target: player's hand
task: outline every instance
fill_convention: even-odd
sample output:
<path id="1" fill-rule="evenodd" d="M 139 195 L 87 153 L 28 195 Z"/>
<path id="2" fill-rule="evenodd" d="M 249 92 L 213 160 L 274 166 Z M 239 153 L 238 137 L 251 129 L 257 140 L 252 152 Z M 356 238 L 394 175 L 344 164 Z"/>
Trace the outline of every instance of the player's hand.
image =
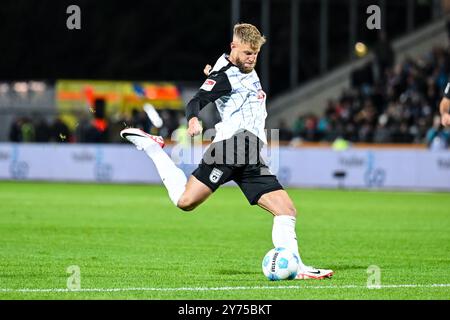
<path id="1" fill-rule="evenodd" d="M 188 135 L 192 137 L 197 135 L 201 134 L 203 129 L 197 117 L 194 117 L 190 119 L 188 123 Z"/>
<path id="2" fill-rule="evenodd" d="M 208 76 L 212 67 L 210 66 L 212 65 L 207 64 L 204 68 L 204 69 L 203 71 L 206 76 Z"/>
<path id="3" fill-rule="evenodd" d="M 450 114 L 448 113 L 446 113 L 442 115 L 441 120 L 441 124 L 445 127 L 449 127 L 450 125 Z"/>

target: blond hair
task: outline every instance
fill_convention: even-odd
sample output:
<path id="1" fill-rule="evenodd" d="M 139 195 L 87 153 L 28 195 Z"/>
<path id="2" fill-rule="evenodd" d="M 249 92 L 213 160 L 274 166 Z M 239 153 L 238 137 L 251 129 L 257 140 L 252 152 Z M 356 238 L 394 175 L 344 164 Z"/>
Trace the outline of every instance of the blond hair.
<path id="1" fill-rule="evenodd" d="M 234 25 L 233 33 L 233 37 L 235 37 L 243 43 L 249 44 L 253 49 L 259 49 L 266 41 L 265 37 L 262 35 L 256 27 L 250 24 L 244 23 Z"/>

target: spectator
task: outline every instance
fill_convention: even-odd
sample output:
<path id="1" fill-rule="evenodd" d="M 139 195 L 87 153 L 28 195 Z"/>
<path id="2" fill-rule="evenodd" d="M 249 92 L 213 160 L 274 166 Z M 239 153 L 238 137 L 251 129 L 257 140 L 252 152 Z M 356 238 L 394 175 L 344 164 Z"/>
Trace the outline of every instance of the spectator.
<path id="1" fill-rule="evenodd" d="M 35 129 L 33 124 L 29 118 L 25 117 L 24 117 L 21 124 L 20 128 L 22 140 L 20 141 L 25 142 L 34 142 L 35 140 Z"/>
<path id="2" fill-rule="evenodd" d="M 179 125 L 179 121 L 178 121 L 180 116 L 184 117 L 184 115 L 178 114 L 174 111 L 168 110 L 167 109 L 161 111 L 160 115 L 163 121 L 163 126 L 160 128 L 159 133 L 163 138 L 170 138 L 173 131 L 177 129 Z"/>
<path id="3" fill-rule="evenodd" d="M 21 128 L 23 121 L 23 119 L 21 118 L 15 118 L 12 123 L 10 127 L 9 136 L 9 140 L 12 142 L 22 142 L 22 135 Z"/>
<path id="4" fill-rule="evenodd" d="M 42 143 L 49 142 L 50 140 L 50 128 L 45 118 L 41 117 L 37 117 L 37 118 L 35 126 L 35 141 L 38 142 Z"/>
<path id="5" fill-rule="evenodd" d="M 392 137 L 392 142 L 397 143 L 412 143 L 413 141 L 413 137 L 409 131 L 409 128 L 407 122 L 403 121 L 401 123 L 396 125 L 393 132 Z"/>
<path id="6" fill-rule="evenodd" d="M 87 128 L 86 133 L 86 142 L 93 143 L 104 143 L 108 142 L 109 130 L 108 122 L 106 118 L 106 102 L 103 98 L 99 98 L 95 100 L 94 119 L 92 119 L 90 124 Z"/>
<path id="7" fill-rule="evenodd" d="M 316 116 L 312 115 L 309 115 L 306 119 L 304 129 L 302 133 L 301 132 L 301 137 L 306 141 L 317 141 L 317 120 Z"/>
<path id="8" fill-rule="evenodd" d="M 325 139 L 326 135 L 326 133 L 329 129 L 329 120 L 326 114 L 319 119 L 317 126 L 317 140 L 319 140 L 320 141 Z"/>
<path id="9" fill-rule="evenodd" d="M 85 114 L 81 114 L 79 118 L 78 122 L 75 128 L 74 136 L 74 140 L 75 142 L 84 143 L 88 142 L 88 138 L 87 135 L 89 130 L 91 126 L 89 122 L 88 116 Z"/>
<path id="10" fill-rule="evenodd" d="M 51 130 L 50 141 L 55 142 L 60 142 L 62 143 L 69 142 L 70 138 L 70 132 L 67 126 L 60 117 L 56 117 L 52 125 L 51 126 Z"/>
<path id="11" fill-rule="evenodd" d="M 305 127 L 305 117 L 302 115 L 300 115 L 294 123 L 293 128 L 293 133 L 294 137 L 300 137 Z"/>
<path id="12" fill-rule="evenodd" d="M 374 136 L 373 142 L 378 143 L 386 143 L 391 141 L 391 134 L 389 129 L 387 128 L 386 123 L 387 122 L 379 121 L 379 123 L 378 123 L 375 131 Z"/>

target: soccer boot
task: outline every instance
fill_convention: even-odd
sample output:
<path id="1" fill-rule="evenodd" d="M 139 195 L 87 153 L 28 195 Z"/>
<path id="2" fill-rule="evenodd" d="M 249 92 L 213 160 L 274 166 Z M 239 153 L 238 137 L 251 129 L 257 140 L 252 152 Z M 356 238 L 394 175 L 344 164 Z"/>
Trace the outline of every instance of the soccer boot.
<path id="1" fill-rule="evenodd" d="M 165 146 L 164 139 L 160 136 L 150 135 L 139 129 L 133 128 L 128 128 L 121 131 L 120 134 L 121 137 L 128 140 L 134 144 L 138 150 L 144 150 L 149 146 L 156 143 L 162 148 Z"/>
<path id="2" fill-rule="evenodd" d="M 312 279 L 318 279 L 331 278 L 333 274 L 332 270 L 323 269 L 319 269 L 309 266 L 305 266 L 304 268 L 300 269 L 299 270 L 295 279 L 301 280 Z"/>

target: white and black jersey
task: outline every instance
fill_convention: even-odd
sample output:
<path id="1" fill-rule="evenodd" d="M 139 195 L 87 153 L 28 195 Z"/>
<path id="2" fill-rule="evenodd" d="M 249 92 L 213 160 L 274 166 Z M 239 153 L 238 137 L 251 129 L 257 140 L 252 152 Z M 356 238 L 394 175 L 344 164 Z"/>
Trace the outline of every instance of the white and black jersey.
<path id="1" fill-rule="evenodd" d="M 283 189 L 277 178 L 272 174 L 260 155 L 260 149 L 267 141 L 264 129 L 266 116 L 266 95 L 262 89 L 259 78 L 254 70 L 248 74 L 240 72 L 239 68 L 229 61 L 227 55 L 223 54 L 217 61 L 208 77 L 187 107 L 187 116 L 188 120 L 198 115 L 199 111 L 210 102 L 214 102 L 222 120 L 216 126 L 216 136 L 212 143 L 204 154 L 202 161 L 192 175 L 214 192 L 219 186 L 232 180 L 240 187 L 251 205 L 257 204 L 261 196 L 270 192 Z"/>
<path id="2" fill-rule="evenodd" d="M 215 127 L 217 133 L 213 142 L 225 140 L 242 131 L 249 131 L 258 137 L 263 143 L 267 143 L 265 131 L 265 120 L 267 115 L 266 108 L 266 95 L 262 89 L 259 78 L 255 70 L 249 73 L 242 73 L 237 66 L 233 64 L 228 60 L 228 56 L 225 54 L 219 58 L 205 81 L 198 92 L 188 104 L 187 109 L 187 119 L 197 116 L 200 110 L 210 102 L 214 102 L 222 120 Z"/>

